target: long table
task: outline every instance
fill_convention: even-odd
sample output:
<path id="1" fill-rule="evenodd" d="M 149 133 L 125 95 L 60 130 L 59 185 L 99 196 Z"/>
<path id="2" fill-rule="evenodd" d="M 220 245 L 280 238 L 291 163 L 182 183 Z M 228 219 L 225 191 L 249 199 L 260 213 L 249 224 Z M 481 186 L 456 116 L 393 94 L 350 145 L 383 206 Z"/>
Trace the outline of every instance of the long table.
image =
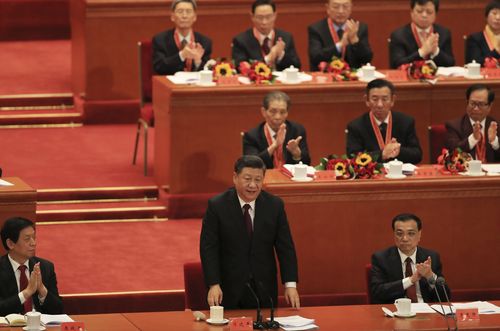
<path id="1" fill-rule="evenodd" d="M 443 272 L 453 293 L 468 290 L 484 295 L 494 288 L 497 294 L 500 287 L 500 266 L 497 262 L 500 255 L 500 221 L 500 177 L 470 177 L 443 174 L 434 166 L 421 166 L 416 175 L 402 180 L 379 179 L 357 180 L 316 181 L 304 183 L 294 182 L 278 171 L 272 169 L 266 173 L 264 186 L 267 191 L 279 196 L 284 200 L 287 214 L 297 251 L 299 264 L 299 290 L 305 294 L 336 293 L 366 293 L 365 267 L 370 261 L 372 252 L 394 245 L 391 223 L 392 218 L 399 213 L 408 212 L 419 216 L 423 223 L 421 246 L 433 249 L 440 253 L 443 265 Z"/>
<path id="2" fill-rule="evenodd" d="M 275 84 L 270 86 L 231 86 L 199 87 L 174 85 L 164 77 L 156 76 L 153 80 L 153 99 L 155 114 L 155 179 L 158 185 L 165 188 L 172 194 L 182 194 L 218 192 L 231 185 L 233 163 L 242 153 L 241 132 L 250 130 L 263 120 L 260 111 L 263 97 L 270 91 L 281 90 L 289 94 L 292 102 L 289 119 L 303 124 L 307 131 L 307 137 L 313 164 L 318 164 L 321 157 L 334 153 L 341 154 L 345 153 L 345 130 L 348 122 L 368 111 L 363 98 L 366 84 L 361 82 L 307 83 L 296 85 Z M 414 81 L 396 83 L 397 100 L 394 109 L 415 117 L 417 133 L 424 152 L 424 162 L 429 164 L 428 149 L 428 126 L 461 116 L 465 113 L 465 90 L 471 84 L 471 80 L 457 79 L 439 80 L 436 85 Z M 500 92 L 500 80 L 487 80 L 483 82 L 492 86 L 496 92 Z"/>

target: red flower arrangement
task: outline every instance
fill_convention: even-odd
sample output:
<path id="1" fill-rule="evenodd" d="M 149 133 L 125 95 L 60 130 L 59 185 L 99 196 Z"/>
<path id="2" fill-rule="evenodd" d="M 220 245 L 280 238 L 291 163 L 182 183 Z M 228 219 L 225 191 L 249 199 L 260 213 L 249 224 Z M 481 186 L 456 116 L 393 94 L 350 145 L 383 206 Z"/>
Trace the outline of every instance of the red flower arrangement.
<path id="1" fill-rule="evenodd" d="M 213 73 L 214 81 L 218 81 L 220 77 L 230 77 L 234 75 L 236 75 L 236 71 L 232 62 L 230 62 L 223 58 L 224 59 L 216 59 L 218 60 L 211 59 L 206 63 L 204 69 L 213 71 Z"/>
<path id="2" fill-rule="evenodd" d="M 333 57 L 330 63 L 323 61 L 318 65 L 319 72 L 331 73 L 334 80 L 339 81 L 354 81 L 359 79 L 356 74 L 356 70 L 352 70 L 347 62 L 342 59 L 337 57 Z"/>
<path id="3" fill-rule="evenodd" d="M 451 154 L 448 149 L 443 148 L 442 153 L 438 158 L 438 164 L 443 166 L 443 169 L 450 172 L 450 173 L 455 174 L 460 172 L 464 172 L 468 171 L 469 161 L 472 160 L 472 156 L 468 153 L 464 152 L 459 148 L 456 148 Z"/>
<path id="4" fill-rule="evenodd" d="M 336 155 L 331 155 L 320 160 L 320 164 L 315 167 L 318 170 L 331 170 L 335 171 L 337 179 L 353 179 L 357 178 L 362 179 L 366 179 L 373 178 L 374 176 L 382 173 L 383 164 L 376 162 L 378 155 L 372 155 L 369 153 L 361 152 L 356 155 L 351 155 L 350 158 L 345 155 L 339 157 Z"/>
<path id="5" fill-rule="evenodd" d="M 484 61 L 483 66 L 486 68 L 494 69 L 499 68 L 499 63 L 498 59 L 497 59 L 493 57 L 486 57 Z"/>
<path id="6" fill-rule="evenodd" d="M 244 76 L 248 77 L 251 81 L 257 84 L 271 84 L 274 80 L 275 77 L 272 75 L 272 71 L 270 67 L 266 63 L 259 61 L 253 61 L 249 62 L 243 61 L 239 64 L 238 71 Z"/>
<path id="7" fill-rule="evenodd" d="M 436 64 L 431 60 L 418 60 L 408 64 L 402 64 L 399 69 L 407 71 L 409 77 L 420 80 L 430 80 L 435 79 L 437 70 Z"/>

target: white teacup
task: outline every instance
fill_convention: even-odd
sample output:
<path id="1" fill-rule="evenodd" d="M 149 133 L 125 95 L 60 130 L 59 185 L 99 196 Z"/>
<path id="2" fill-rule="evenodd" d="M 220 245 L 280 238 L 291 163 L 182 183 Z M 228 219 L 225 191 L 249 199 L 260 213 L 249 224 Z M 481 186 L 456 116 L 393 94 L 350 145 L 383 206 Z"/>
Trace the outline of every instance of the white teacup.
<path id="1" fill-rule="evenodd" d="M 208 85 L 212 83 L 213 75 L 211 70 L 203 70 L 199 72 L 200 81 L 199 79 L 200 86 L 201 85 Z"/>
<path id="2" fill-rule="evenodd" d="M 219 322 L 223 321 L 224 317 L 224 308 L 221 306 L 211 306 L 210 309 L 210 318 L 212 322 Z"/>
<path id="3" fill-rule="evenodd" d="M 307 167 L 309 167 L 301 162 L 300 163 L 295 165 L 294 168 L 294 178 L 301 179 L 303 179 L 307 177 Z"/>
<path id="4" fill-rule="evenodd" d="M 290 67 L 284 70 L 283 69 L 284 76 L 284 80 L 287 82 L 294 83 L 299 81 L 299 70 L 293 66 L 290 66 Z"/>
<path id="5" fill-rule="evenodd" d="M 411 299 L 407 298 L 400 298 L 396 300 L 395 299 L 394 305 L 395 305 L 397 309 L 397 313 L 400 315 L 410 315 L 411 313 Z"/>
<path id="6" fill-rule="evenodd" d="M 468 162 L 468 172 L 471 174 L 478 174 L 482 173 L 482 164 L 480 160 L 472 160 Z"/>
<path id="7" fill-rule="evenodd" d="M 399 161 L 396 159 L 394 160 L 389 162 L 389 175 L 392 176 L 401 176 L 402 174 L 402 172 L 403 162 Z"/>
<path id="8" fill-rule="evenodd" d="M 361 68 L 363 75 L 363 79 L 374 79 L 375 77 L 375 70 L 376 68 L 369 63 L 367 63 L 367 64 L 361 67 Z"/>
<path id="9" fill-rule="evenodd" d="M 26 314 L 26 320 L 27 324 L 26 329 L 29 330 L 38 330 L 40 329 L 41 321 L 41 314 L 40 312 L 32 311 L 27 313 Z"/>
<path id="10" fill-rule="evenodd" d="M 467 76 L 478 76 L 480 75 L 480 71 L 481 65 L 474 60 L 472 62 L 465 65 L 465 66 L 467 70 Z"/>

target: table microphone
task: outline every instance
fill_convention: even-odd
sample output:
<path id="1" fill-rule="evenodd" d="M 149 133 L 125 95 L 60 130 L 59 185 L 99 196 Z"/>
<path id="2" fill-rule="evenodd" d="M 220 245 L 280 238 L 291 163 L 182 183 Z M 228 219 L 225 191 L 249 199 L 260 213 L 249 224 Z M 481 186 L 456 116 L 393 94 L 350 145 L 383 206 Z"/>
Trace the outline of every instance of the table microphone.
<path id="1" fill-rule="evenodd" d="M 451 331 L 449 324 L 448 318 L 446 313 L 442 304 L 442 302 L 436 287 L 436 279 L 434 279 L 434 277 L 429 278 L 431 279 L 427 279 L 427 282 L 434 287 L 434 289 L 442 310 L 444 319 L 446 320 L 447 326 L 447 330 L 450 331 Z"/>
<path id="2" fill-rule="evenodd" d="M 262 282 L 260 281 L 257 282 L 257 283 L 260 289 L 263 293 L 267 294 L 268 297 L 270 302 L 270 321 L 266 322 L 265 322 L 267 329 L 276 329 L 280 328 L 280 324 L 276 321 L 274 319 L 274 307 L 273 300 L 271 296 L 265 289 Z"/>
<path id="3" fill-rule="evenodd" d="M 458 331 L 458 325 L 456 317 L 456 314 L 453 312 L 451 303 L 447 294 L 446 288 L 445 285 L 445 281 L 444 277 L 438 277 L 436 280 L 436 284 L 441 286 L 444 292 L 448 305 L 450 309 L 451 315 L 455 325 L 454 331 Z"/>
<path id="4" fill-rule="evenodd" d="M 257 304 L 257 312 L 256 321 L 253 322 L 253 329 L 263 330 L 266 329 L 266 325 L 265 324 L 262 320 L 262 317 L 260 307 L 260 302 L 256 294 L 251 285 L 247 282 L 246 285 L 249 289 L 255 299 L 255 300 Z"/>

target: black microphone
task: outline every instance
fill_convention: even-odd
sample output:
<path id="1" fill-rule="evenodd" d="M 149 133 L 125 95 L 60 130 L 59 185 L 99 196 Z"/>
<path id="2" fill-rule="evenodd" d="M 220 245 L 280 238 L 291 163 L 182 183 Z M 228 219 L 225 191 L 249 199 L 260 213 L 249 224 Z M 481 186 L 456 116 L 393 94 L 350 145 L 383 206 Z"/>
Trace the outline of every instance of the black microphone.
<path id="1" fill-rule="evenodd" d="M 440 297 L 436 287 L 436 279 L 434 279 L 434 276 L 429 279 L 427 279 L 428 283 L 434 287 L 434 290 L 439 301 L 443 314 L 444 319 L 446 320 L 447 326 L 447 330 L 450 331 L 451 331 L 449 324 L 448 318 L 446 314 Z"/>
<path id="2" fill-rule="evenodd" d="M 249 282 L 247 282 L 246 285 L 252 294 L 257 304 L 257 312 L 256 321 L 253 322 L 253 329 L 263 330 L 266 329 L 266 325 L 265 324 L 262 320 L 261 310 L 260 309 L 260 303 L 259 299 Z"/>
<path id="3" fill-rule="evenodd" d="M 446 299 L 449 307 L 450 308 L 450 312 L 455 325 L 454 331 L 458 331 L 458 325 L 456 317 L 456 314 L 453 312 L 451 303 L 447 294 L 445 283 L 446 283 L 444 278 L 442 277 L 438 277 L 436 280 L 436 284 L 442 287 Z"/>
<path id="4" fill-rule="evenodd" d="M 262 292 L 266 294 L 270 302 L 270 321 L 266 323 L 266 327 L 269 329 L 276 329 L 280 328 L 280 324 L 276 321 L 274 319 L 274 306 L 272 296 L 266 291 L 264 286 L 262 282 L 258 281 L 257 283 L 261 291 Z"/>

